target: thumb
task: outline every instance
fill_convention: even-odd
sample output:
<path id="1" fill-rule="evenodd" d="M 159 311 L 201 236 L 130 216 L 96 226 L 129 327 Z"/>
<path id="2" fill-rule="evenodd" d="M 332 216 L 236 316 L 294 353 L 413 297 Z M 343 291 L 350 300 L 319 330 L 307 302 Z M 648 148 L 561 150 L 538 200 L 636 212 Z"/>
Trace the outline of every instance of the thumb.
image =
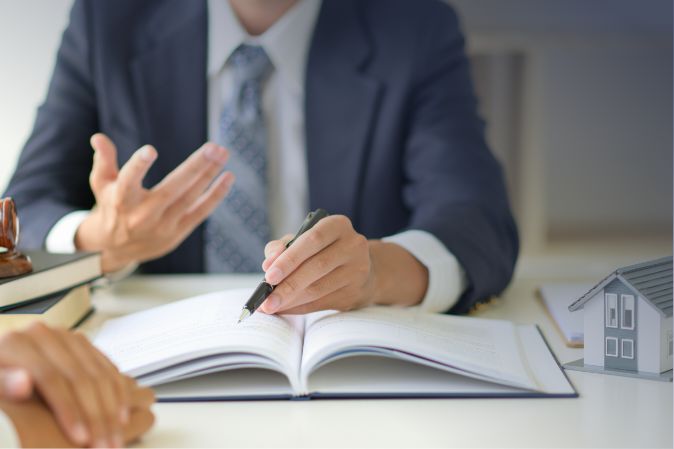
<path id="1" fill-rule="evenodd" d="M 33 388 L 33 383 L 27 371 L 19 368 L 5 368 L 0 370 L 0 399 L 21 400 L 29 398 L 32 394 Z"/>
<path id="2" fill-rule="evenodd" d="M 95 193 L 99 191 L 108 184 L 116 180 L 118 175 L 119 170 L 117 160 L 117 151 L 113 142 L 104 133 L 97 133 L 92 136 L 90 140 L 91 146 L 95 151 L 93 165 L 90 177 L 90 182 L 92 189 Z"/>

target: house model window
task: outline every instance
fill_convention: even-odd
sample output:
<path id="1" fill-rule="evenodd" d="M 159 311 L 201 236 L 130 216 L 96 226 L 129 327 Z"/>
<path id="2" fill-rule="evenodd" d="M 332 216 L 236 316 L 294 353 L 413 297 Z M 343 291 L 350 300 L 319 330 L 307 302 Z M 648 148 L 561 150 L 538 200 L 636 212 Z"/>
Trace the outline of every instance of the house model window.
<path id="1" fill-rule="evenodd" d="M 618 355 L 618 342 L 617 338 L 613 337 L 606 337 L 605 351 L 605 355 L 608 356 L 613 357 L 617 357 Z"/>
<path id="2" fill-rule="evenodd" d="M 634 358 L 634 341 L 631 339 L 622 339 L 621 342 L 622 347 L 621 349 L 623 358 L 632 359 Z"/>
<path id="3" fill-rule="evenodd" d="M 626 295 L 621 295 L 622 307 L 622 317 L 621 328 L 625 329 L 634 330 L 634 304 L 635 304 L 633 295 Z"/>
<path id="4" fill-rule="evenodd" d="M 618 310 L 617 299 L 617 294 L 610 294 L 608 293 L 605 295 L 606 299 L 606 327 L 614 328 L 618 328 L 618 321 L 617 314 Z"/>

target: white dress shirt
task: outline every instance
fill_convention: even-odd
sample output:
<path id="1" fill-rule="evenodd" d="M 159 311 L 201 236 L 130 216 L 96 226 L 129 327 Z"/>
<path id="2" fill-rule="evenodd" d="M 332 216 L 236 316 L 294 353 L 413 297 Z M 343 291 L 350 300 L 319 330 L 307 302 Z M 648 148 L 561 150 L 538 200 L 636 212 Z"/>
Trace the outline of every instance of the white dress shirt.
<path id="1" fill-rule="evenodd" d="M 233 73 L 227 62 L 230 55 L 241 43 L 263 46 L 275 68 L 263 86 L 263 112 L 268 134 L 268 170 L 271 234 L 276 237 L 295 232 L 305 216 L 308 206 L 308 181 L 305 138 L 304 101 L 305 71 L 310 42 L 321 5 L 321 0 L 300 0 L 279 20 L 263 34 L 253 37 L 244 30 L 227 0 L 208 0 L 208 132 L 210 140 L 217 141 L 218 122 L 233 81 Z M 445 311 L 455 304 L 466 286 L 464 271 L 453 254 L 432 234 L 419 230 L 410 230 L 382 239 L 402 246 L 419 260 L 429 271 L 429 281 L 427 290 L 420 307 L 431 312 Z M 78 211 L 65 216 L 54 226 L 47 237 L 46 246 L 49 251 L 71 252 L 75 250 L 74 237 L 77 228 L 88 212 Z"/>

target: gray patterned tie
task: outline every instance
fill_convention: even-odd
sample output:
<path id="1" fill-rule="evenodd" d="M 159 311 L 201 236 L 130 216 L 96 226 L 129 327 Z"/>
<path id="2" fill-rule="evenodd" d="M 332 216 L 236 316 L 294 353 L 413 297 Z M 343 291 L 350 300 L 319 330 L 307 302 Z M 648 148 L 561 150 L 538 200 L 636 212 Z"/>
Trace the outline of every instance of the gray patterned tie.
<path id="1" fill-rule="evenodd" d="M 267 211 L 267 138 L 261 106 L 262 82 L 272 69 L 270 60 L 262 47 L 243 44 L 231 54 L 229 61 L 234 73 L 232 95 L 224 106 L 219 125 L 218 143 L 229 149 L 230 157 L 226 168 L 235 174 L 236 180 L 228 196 L 206 222 L 205 235 L 205 264 L 207 272 L 260 272 L 264 246 L 269 239 L 270 232 Z"/>

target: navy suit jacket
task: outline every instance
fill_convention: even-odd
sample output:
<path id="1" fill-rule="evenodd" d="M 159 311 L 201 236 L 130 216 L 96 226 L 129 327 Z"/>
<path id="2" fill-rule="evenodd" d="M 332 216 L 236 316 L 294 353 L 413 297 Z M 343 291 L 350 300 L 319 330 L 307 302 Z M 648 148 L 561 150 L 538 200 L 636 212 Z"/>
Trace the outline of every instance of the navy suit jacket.
<path id="1" fill-rule="evenodd" d="M 372 239 L 411 229 L 425 230 L 437 236 L 456 257 L 467 273 L 469 287 L 452 311 L 465 312 L 476 302 L 502 291 L 511 278 L 518 251 L 518 238 L 505 191 L 501 169 L 484 141 L 484 124 L 478 116 L 462 35 L 452 8 L 438 1 L 404 0 L 324 0 L 312 39 L 307 65 L 305 92 L 306 155 L 308 160 L 310 209 L 320 207 L 350 217 L 356 230 Z M 70 23 L 63 36 L 46 100 L 38 111 L 34 129 L 22 153 L 7 193 L 14 197 L 21 215 L 23 247 L 42 247 L 50 228 L 65 214 L 95 205 L 88 183 L 92 160 L 89 137 L 102 130 L 118 145 L 120 165 L 142 144 L 153 143 L 161 155 L 145 179 L 148 186 L 154 185 L 207 139 L 207 2 L 203 0 L 117 0 L 108 2 L 77 0 L 72 9 Z M 170 254 L 142 265 L 145 273 L 203 272 L 203 231 L 201 226 Z"/>

